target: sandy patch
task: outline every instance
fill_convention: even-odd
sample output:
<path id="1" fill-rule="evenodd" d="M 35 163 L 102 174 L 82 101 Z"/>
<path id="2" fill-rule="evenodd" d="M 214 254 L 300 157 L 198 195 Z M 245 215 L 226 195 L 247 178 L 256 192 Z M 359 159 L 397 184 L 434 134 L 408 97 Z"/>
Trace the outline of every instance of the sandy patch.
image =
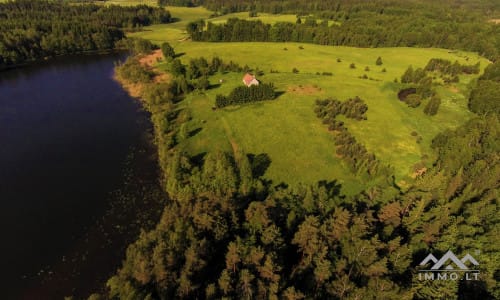
<path id="1" fill-rule="evenodd" d="M 139 59 L 139 62 L 143 65 L 145 65 L 149 67 L 153 67 L 157 62 L 163 59 L 163 55 L 160 49 L 153 51 L 151 54 L 144 56 Z"/>
<path id="2" fill-rule="evenodd" d="M 500 24 L 500 19 L 491 19 L 488 21 L 496 24 Z"/>
<path id="3" fill-rule="evenodd" d="M 287 88 L 287 92 L 300 95 L 313 95 L 321 92 L 322 90 L 320 87 L 311 85 L 308 85 L 304 86 L 301 85 L 297 86 L 290 86 Z"/>
<path id="4" fill-rule="evenodd" d="M 451 86 L 450 85 L 449 90 L 454 93 L 459 93 L 459 89 L 455 86 Z"/>

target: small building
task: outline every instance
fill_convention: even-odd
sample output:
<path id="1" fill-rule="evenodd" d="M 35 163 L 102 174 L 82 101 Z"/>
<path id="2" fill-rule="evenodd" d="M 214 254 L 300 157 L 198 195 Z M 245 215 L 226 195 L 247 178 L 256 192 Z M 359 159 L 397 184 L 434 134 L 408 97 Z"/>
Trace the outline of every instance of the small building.
<path id="1" fill-rule="evenodd" d="M 259 81 L 255 78 L 255 76 L 248 73 L 246 73 L 242 80 L 244 84 L 248 87 L 252 86 L 253 85 L 259 85 Z"/>

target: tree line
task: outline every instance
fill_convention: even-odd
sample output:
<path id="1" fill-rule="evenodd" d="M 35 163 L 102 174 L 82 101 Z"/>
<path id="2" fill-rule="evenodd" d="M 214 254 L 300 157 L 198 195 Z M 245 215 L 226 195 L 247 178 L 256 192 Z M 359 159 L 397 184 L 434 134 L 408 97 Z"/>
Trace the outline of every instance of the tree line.
<path id="1" fill-rule="evenodd" d="M 271 83 L 261 83 L 258 85 L 253 85 L 249 87 L 244 86 L 240 86 L 233 89 L 228 96 L 225 96 L 220 94 L 216 95 L 215 106 L 217 108 L 222 108 L 226 106 L 242 104 L 254 102 L 267 100 L 271 100 L 275 99 L 276 95 L 274 85 Z"/>
<path id="2" fill-rule="evenodd" d="M 284 22 L 278 22 L 273 25 L 263 23 L 259 20 L 253 21 L 237 19 L 230 19 L 224 24 L 220 24 L 193 22 L 186 27 L 193 40 L 199 41 L 222 42 L 248 42 L 252 41 L 267 42 L 292 42 L 313 43 L 323 45 L 339 45 L 361 47 L 437 47 L 451 49 L 459 49 L 476 52 L 492 60 L 497 60 L 500 54 L 497 46 L 500 42 L 500 27 L 490 23 L 482 16 L 473 11 L 463 11 L 443 5 L 429 4 L 416 7 L 408 7 L 402 2 L 383 5 L 382 1 L 371 4 L 343 4 L 320 13 L 315 8 L 304 12 L 305 16 L 316 11 L 317 17 L 298 18 L 296 23 Z M 329 21 L 338 22 L 333 25 L 329 25 Z M 447 14 L 454 17 L 441 18 Z"/>
<path id="3" fill-rule="evenodd" d="M 334 142 L 336 146 L 336 152 L 349 167 L 351 171 L 364 177 L 363 174 L 370 178 L 375 177 L 383 172 L 387 171 L 376 158 L 373 153 L 369 153 L 365 146 L 358 142 L 354 136 L 349 132 L 343 121 L 336 120 L 337 115 L 343 115 L 348 118 L 354 119 L 359 121 L 366 120 L 366 113 L 368 107 L 361 98 L 357 96 L 342 102 L 336 99 L 316 100 L 316 106 L 314 110 L 317 117 L 321 119 L 323 124 L 328 125 L 328 130 L 334 132 Z"/>
<path id="4" fill-rule="evenodd" d="M 172 21 L 170 13 L 163 9 L 150 7 L 143 5 L 131 7 L 111 5 L 107 6 L 102 6 L 91 4 L 73 5 L 63 1 L 33 0 L 17 0 L 0 3 L 0 69 L 48 57 L 92 51 L 109 50 L 115 48 L 117 42 L 124 38 L 123 28 L 131 28 L 159 23 L 167 23 Z"/>

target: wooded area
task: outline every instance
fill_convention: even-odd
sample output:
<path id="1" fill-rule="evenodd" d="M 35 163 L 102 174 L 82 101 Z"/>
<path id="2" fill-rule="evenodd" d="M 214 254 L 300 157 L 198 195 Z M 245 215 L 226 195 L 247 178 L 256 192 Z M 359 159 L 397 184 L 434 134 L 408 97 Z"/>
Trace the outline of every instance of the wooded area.
<path id="1" fill-rule="evenodd" d="M 122 28 L 132 28 L 159 23 L 167 23 L 171 21 L 170 13 L 162 9 L 149 7 L 143 5 L 134 7 L 87 5 L 72 5 L 66 2 L 41 0 L 19 0 L 14 2 L 0 3 L 0 69 L 48 57 L 86 52 L 108 50 L 114 49 L 117 42 L 125 37 Z"/>

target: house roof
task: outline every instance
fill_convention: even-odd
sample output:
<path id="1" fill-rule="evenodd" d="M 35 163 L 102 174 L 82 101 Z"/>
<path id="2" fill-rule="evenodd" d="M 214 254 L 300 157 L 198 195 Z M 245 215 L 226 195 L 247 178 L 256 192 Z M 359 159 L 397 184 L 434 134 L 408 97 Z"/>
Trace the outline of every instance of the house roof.
<path id="1" fill-rule="evenodd" d="M 243 78 L 244 83 L 247 85 L 249 85 L 255 78 L 255 76 L 248 73 L 247 72 Z"/>

